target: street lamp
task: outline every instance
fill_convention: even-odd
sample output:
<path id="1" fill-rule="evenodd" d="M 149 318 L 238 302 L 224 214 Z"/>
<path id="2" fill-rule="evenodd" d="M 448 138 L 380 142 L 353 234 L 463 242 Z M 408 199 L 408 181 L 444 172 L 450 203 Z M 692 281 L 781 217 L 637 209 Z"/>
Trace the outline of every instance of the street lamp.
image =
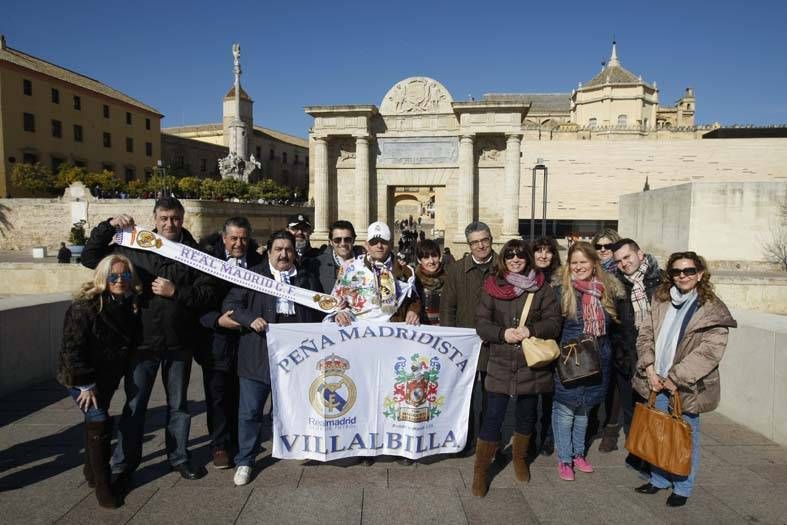
<path id="1" fill-rule="evenodd" d="M 547 219 L 547 192 L 548 168 L 545 166 L 542 158 L 538 158 L 535 165 L 532 170 L 531 206 L 530 237 L 532 243 L 535 239 L 535 214 L 536 192 L 536 180 L 538 171 L 542 171 L 544 179 L 543 190 L 543 204 L 542 227 L 542 236 L 546 236 L 547 232 L 547 227 L 546 223 Z"/>

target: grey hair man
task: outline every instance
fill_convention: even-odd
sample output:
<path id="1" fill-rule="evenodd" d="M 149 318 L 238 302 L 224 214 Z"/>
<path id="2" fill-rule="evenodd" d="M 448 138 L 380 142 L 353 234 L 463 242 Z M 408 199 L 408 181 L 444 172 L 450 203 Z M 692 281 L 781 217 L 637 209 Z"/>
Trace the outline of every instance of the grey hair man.
<path id="1" fill-rule="evenodd" d="M 483 282 L 493 268 L 495 256 L 492 247 L 493 237 L 487 224 L 476 220 L 465 227 L 465 238 L 470 251 L 462 258 L 449 265 L 446 272 L 440 307 L 440 322 L 442 326 L 476 328 L 476 309 L 479 302 Z M 472 454 L 476 436 L 476 414 L 480 418 L 485 403 L 483 383 L 485 379 L 489 350 L 487 345 L 482 345 L 477 368 L 477 375 L 472 399 L 476 399 L 476 390 L 480 391 L 482 402 L 480 408 L 473 400 L 471 404 L 467 443 L 461 455 L 468 456 Z"/>

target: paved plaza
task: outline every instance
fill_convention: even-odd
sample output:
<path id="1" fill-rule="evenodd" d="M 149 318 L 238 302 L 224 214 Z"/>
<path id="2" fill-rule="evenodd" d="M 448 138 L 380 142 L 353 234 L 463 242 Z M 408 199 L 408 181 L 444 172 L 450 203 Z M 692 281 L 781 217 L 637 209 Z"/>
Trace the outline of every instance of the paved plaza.
<path id="1" fill-rule="evenodd" d="M 532 465 L 532 482 L 522 485 L 514 479 L 512 464 L 494 464 L 491 490 L 485 499 L 470 495 L 473 459 L 432 459 L 410 467 L 384 460 L 370 467 L 313 465 L 297 461 L 275 461 L 270 458 L 270 428 L 266 428 L 264 451 L 249 485 L 238 489 L 232 485 L 233 471 L 209 468 L 209 474 L 199 481 L 186 481 L 168 470 L 164 454 L 164 394 L 159 381 L 151 399 L 142 463 L 123 507 L 116 510 L 101 509 L 82 477 L 82 418 L 61 386 L 51 381 L 0 399 L 0 522 L 5 523 L 258 523 L 558 523 L 636 523 L 652 525 L 660 523 L 787 523 L 787 450 L 717 414 L 702 415 L 702 456 L 698 487 L 686 508 L 672 509 L 665 507 L 666 493 L 649 496 L 635 494 L 632 488 L 642 483 L 636 473 L 623 466 L 624 450 L 600 455 L 595 442 L 588 457 L 597 468 L 594 474 L 578 473 L 575 483 L 558 480 L 553 458 L 538 457 Z M 190 448 L 197 463 L 208 464 L 209 454 L 200 367 L 195 365 L 190 390 L 192 421 Z M 117 392 L 111 413 L 118 415 L 123 395 Z"/>

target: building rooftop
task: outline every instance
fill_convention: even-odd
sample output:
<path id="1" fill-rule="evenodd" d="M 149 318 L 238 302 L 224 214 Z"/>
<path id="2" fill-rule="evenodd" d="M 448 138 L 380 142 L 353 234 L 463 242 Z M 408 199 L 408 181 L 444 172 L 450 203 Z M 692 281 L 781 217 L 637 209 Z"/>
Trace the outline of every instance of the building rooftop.
<path id="1" fill-rule="evenodd" d="M 599 86 L 607 84 L 640 84 L 649 85 L 643 81 L 642 77 L 636 75 L 623 67 L 617 55 L 616 44 L 614 41 L 612 47 L 612 52 L 609 60 L 601 71 L 589 81 L 581 86 L 584 88 Z"/>
<path id="2" fill-rule="evenodd" d="M 527 103 L 531 105 L 530 113 L 548 113 L 569 112 L 570 108 L 570 93 L 488 93 L 483 95 L 483 100 L 488 101 L 499 101 Z"/>
<path id="3" fill-rule="evenodd" d="M 9 47 L 5 43 L 4 36 L 0 48 L 0 62 L 4 62 L 51 77 L 95 93 L 115 99 L 160 117 L 164 116 L 157 109 L 141 102 L 97 80 Z"/>
<path id="4" fill-rule="evenodd" d="M 219 123 L 210 123 L 206 124 L 201 124 L 181 126 L 162 128 L 161 132 L 172 135 L 189 134 L 214 134 L 219 135 L 223 133 L 223 125 Z M 276 140 L 289 144 L 305 148 L 308 148 L 308 140 L 304 138 L 292 135 L 268 128 L 259 126 L 254 126 L 254 131 L 268 136 Z"/>
<path id="5" fill-rule="evenodd" d="M 234 99 L 235 94 L 235 90 L 234 86 L 232 86 L 227 93 L 224 98 L 225 100 L 228 99 Z M 252 101 L 252 100 L 245 90 L 244 90 L 241 85 L 240 90 L 240 95 L 241 99 Z"/>

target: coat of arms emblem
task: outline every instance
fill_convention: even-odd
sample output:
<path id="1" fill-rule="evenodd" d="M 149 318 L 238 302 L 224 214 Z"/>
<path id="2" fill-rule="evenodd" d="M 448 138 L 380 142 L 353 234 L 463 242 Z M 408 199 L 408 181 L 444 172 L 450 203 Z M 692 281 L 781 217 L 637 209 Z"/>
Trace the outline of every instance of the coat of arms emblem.
<path id="1" fill-rule="evenodd" d="M 433 357 L 429 360 L 419 354 L 413 354 L 410 358 L 410 362 L 404 357 L 399 357 L 394 366 L 395 379 L 393 395 L 384 399 L 384 408 L 383 415 L 396 421 L 425 422 L 440 415 L 440 409 L 444 403 L 444 396 L 438 396 L 438 381 L 441 365 L 438 357 Z"/>
<path id="2" fill-rule="evenodd" d="M 316 368 L 320 373 L 309 386 L 309 397 L 311 405 L 318 415 L 327 419 L 334 419 L 340 417 L 349 412 L 356 400 L 356 385 L 345 373 L 350 367 L 349 361 L 333 353 L 317 363 Z"/>

